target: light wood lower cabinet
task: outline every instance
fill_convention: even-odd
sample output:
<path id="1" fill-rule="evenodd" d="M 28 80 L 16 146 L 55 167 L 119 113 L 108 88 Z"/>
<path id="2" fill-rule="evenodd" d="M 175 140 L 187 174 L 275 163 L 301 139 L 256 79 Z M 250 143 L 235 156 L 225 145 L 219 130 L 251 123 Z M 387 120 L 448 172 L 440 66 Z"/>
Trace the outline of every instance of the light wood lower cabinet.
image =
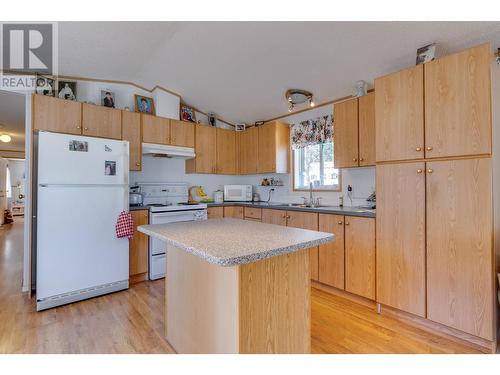
<path id="1" fill-rule="evenodd" d="M 223 211 L 224 217 L 228 217 L 232 218 L 243 219 L 244 217 L 243 211 L 243 207 L 239 206 L 225 206 Z"/>
<path id="2" fill-rule="evenodd" d="M 318 214 L 316 213 L 295 211 L 287 211 L 287 226 L 305 229 L 313 230 L 318 231 Z M 319 266 L 319 251 L 318 247 L 310 248 L 310 267 L 311 279 L 318 280 Z"/>
<path id="3" fill-rule="evenodd" d="M 123 111 L 122 114 L 122 139 L 129 142 L 129 170 L 139 171 L 141 170 L 142 162 L 142 153 L 141 130 L 140 114 L 135 112 Z"/>
<path id="4" fill-rule="evenodd" d="M 287 212 L 283 210 L 269 209 L 262 209 L 262 222 L 270 224 L 273 224 L 286 226 L 287 224 Z"/>
<path id="5" fill-rule="evenodd" d="M 427 311 L 429 319 L 480 337 L 490 340 L 494 338 L 494 315 L 496 308 L 494 289 L 492 239 L 492 177 L 491 158 L 427 162 Z"/>
<path id="6" fill-rule="evenodd" d="M 262 209 L 258 208 L 250 207 L 244 207 L 244 217 L 247 218 L 261 220 L 262 218 Z"/>
<path id="7" fill-rule="evenodd" d="M 319 231 L 323 232 L 332 233 L 335 235 L 335 241 L 324 245 L 319 245 L 319 282 L 332 286 L 339 289 L 344 289 L 344 263 L 345 259 L 344 248 L 344 216 L 328 214 L 319 214 Z"/>
<path id="8" fill-rule="evenodd" d="M 426 280 L 425 262 L 426 256 L 425 251 L 425 162 L 413 163 L 377 165 L 376 170 L 377 212 L 377 257 L 376 261 L 377 277 L 377 302 L 423 317 L 426 313 L 426 296 L 425 292 Z"/>
<path id="9" fill-rule="evenodd" d="M 207 210 L 207 218 L 210 219 L 219 219 L 224 217 L 224 207 L 209 207 Z"/>
<path id="10" fill-rule="evenodd" d="M 50 131 L 78 135 L 82 133 L 81 121 L 82 113 L 82 104 L 78 102 L 50 97 L 42 95 L 33 95 L 33 107 L 32 111 L 33 115 L 33 124 L 34 130 Z"/>
<path id="11" fill-rule="evenodd" d="M 131 282 L 146 280 L 148 271 L 148 260 L 149 236 L 137 231 L 137 226 L 148 224 L 149 220 L 148 210 L 133 210 L 131 212 L 134 223 L 134 234 L 133 238 L 129 240 L 129 278 Z"/>
<path id="12" fill-rule="evenodd" d="M 372 300 L 375 299 L 375 220 L 370 218 L 356 217 L 346 217 L 345 222 L 345 290 Z"/>
<path id="13" fill-rule="evenodd" d="M 106 107 L 83 103 L 82 106 L 82 135 L 114 139 L 122 139 L 122 111 L 117 109 L 108 108 Z"/>

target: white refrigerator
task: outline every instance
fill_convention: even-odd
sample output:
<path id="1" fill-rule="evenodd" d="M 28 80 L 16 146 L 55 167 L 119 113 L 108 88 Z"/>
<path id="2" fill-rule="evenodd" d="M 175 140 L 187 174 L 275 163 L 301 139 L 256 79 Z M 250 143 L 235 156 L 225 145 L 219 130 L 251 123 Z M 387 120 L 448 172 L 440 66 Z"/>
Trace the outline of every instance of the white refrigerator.
<path id="1" fill-rule="evenodd" d="M 38 137 L 37 163 L 36 232 L 36 281 L 37 311 L 128 288 L 129 261 L 128 238 L 116 238 L 115 225 L 120 212 L 128 210 L 129 142 L 44 132 L 39 132 Z"/>

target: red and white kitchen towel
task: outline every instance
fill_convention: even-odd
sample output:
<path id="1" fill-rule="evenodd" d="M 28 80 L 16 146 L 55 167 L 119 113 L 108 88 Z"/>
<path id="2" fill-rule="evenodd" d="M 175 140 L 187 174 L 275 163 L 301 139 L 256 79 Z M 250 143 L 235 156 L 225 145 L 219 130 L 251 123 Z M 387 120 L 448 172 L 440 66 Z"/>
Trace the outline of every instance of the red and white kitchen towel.
<path id="1" fill-rule="evenodd" d="M 128 237 L 130 240 L 133 236 L 134 232 L 134 223 L 133 218 L 131 213 L 126 211 L 122 211 L 119 216 L 115 228 L 117 237 L 120 238 Z"/>

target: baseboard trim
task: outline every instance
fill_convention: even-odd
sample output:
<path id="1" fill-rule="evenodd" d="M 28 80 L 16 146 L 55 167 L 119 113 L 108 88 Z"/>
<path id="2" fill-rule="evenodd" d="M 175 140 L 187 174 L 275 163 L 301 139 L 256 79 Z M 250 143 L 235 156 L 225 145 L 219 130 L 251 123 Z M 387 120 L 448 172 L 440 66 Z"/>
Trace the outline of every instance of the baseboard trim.
<path id="1" fill-rule="evenodd" d="M 497 353 L 497 342 L 484 339 L 429 320 L 385 305 L 381 305 L 380 313 L 391 317 L 409 325 L 440 336 L 458 343 L 469 346 L 484 353 Z M 377 310 L 377 302 L 321 283 L 313 280 L 311 285 L 315 288 L 365 306 Z"/>
<path id="2" fill-rule="evenodd" d="M 143 273 L 130 276 L 129 279 L 129 284 L 134 284 L 148 280 L 148 272 Z"/>
<path id="3" fill-rule="evenodd" d="M 315 288 L 337 296 L 345 298 L 349 300 L 376 310 L 377 304 L 375 301 L 368 299 L 334 287 L 321 283 L 317 281 L 311 280 L 311 286 Z"/>
<path id="4" fill-rule="evenodd" d="M 497 349 L 496 341 L 490 341 L 444 325 L 391 307 L 385 305 L 381 305 L 381 313 L 384 315 L 390 316 L 399 320 L 405 323 L 424 330 L 431 333 L 439 335 L 456 342 L 470 346 L 485 353 L 496 353 L 496 347 Z"/>

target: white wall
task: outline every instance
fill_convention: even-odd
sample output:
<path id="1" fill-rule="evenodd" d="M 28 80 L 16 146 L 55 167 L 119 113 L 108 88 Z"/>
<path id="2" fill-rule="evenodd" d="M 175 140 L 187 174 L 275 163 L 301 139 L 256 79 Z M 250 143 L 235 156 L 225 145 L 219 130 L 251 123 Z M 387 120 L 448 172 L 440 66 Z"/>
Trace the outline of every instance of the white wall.
<path id="1" fill-rule="evenodd" d="M 294 192 L 293 190 L 291 174 L 272 174 L 245 176 L 208 175 L 200 174 L 185 174 L 184 161 L 179 159 L 171 159 L 143 157 L 143 170 L 139 172 L 131 172 L 130 180 L 131 184 L 138 182 L 186 182 L 192 185 L 202 185 L 211 197 L 215 190 L 222 189 L 223 184 L 250 184 L 254 186 L 254 191 L 258 192 L 262 200 L 267 200 L 270 188 L 259 186 L 262 179 L 272 177 L 279 178 L 284 182 L 284 186 L 277 186 L 272 194 L 271 201 L 276 202 L 302 202 L 301 196 L 308 196 L 308 192 Z M 359 205 L 366 204 L 365 199 L 375 190 L 375 167 L 361 168 L 346 169 L 342 171 L 342 192 L 314 192 L 315 197 L 322 197 L 322 204 L 338 205 L 338 197 L 346 192 L 348 183 L 353 186 L 353 205 Z M 319 107 L 299 114 L 286 117 L 282 121 L 290 123 L 309 119 L 331 113 L 332 106 Z M 349 201 L 345 198 L 344 205 L 350 205 Z"/>

